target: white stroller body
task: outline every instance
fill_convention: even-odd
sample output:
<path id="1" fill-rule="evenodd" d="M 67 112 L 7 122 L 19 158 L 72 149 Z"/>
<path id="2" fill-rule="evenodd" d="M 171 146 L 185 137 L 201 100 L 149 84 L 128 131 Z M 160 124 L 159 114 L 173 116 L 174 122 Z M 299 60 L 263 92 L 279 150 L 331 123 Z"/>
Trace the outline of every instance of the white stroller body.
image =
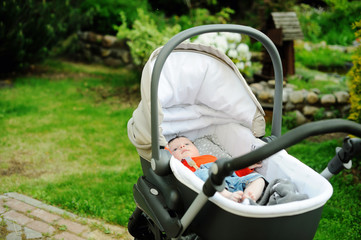
<path id="1" fill-rule="evenodd" d="M 159 75 L 159 86 L 153 86 L 151 80 L 154 66 L 161 49 L 156 50 L 151 56 L 143 71 L 142 80 L 142 100 L 128 124 L 128 133 L 140 156 L 145 177 L 139 179 L 134 188 L 134 194 L 138 209 L 138 215 L 145 213 L 151 220 L 153 228 L 159 229 L 157 239 L 179 238 L 186 235 L 195 233 L 203 239 L 236 239 L 247 236 L 257 239 L 287 239 L 291 238 L 302 239 L 312 239 L 316 231 L 323 207 L 332 194 L 332 187 L 326 179 L 284 151 L 274 151 L 274 154 L 263 161 L 263 167 L 258 170 L 268 182 L 278 178 L 287 179 L 294 183 L 300 193 L 308 194 L 309 199 L 270 206 L 255 206 L 239 204 L 223 197 L 217 193 L 209 198 L 201 192 L 205 184 L 187 168 L 165 150 L 160 150 L 155 155 L 155 150 L 164 147 L 169 139 L 177 135 L 184 135 L 194 140 L 207 136 L 218 140 L 211 143 L 233 158 L 245 155 L 267 144 L 259 138 L 265 135 L 264 112 L 242 76 L 227 56 L 213 48 L 188 43 L 179 45 L 168 55 Z M 159 102 L 151 103 L 151 87 L 157 88 Z M 150 121 L 151 113 L 158 106 L 156 123 Z M 246 161 L 242 167 L 248 166 Z"/>

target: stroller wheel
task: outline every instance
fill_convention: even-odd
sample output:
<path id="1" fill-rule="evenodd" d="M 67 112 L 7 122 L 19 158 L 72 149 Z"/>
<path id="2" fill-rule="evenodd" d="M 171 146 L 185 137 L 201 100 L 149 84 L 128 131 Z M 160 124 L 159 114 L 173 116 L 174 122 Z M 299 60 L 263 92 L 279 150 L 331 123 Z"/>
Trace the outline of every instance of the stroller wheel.
<path id="1" fill-rule="evenodd" d="M 130 234 L 134 237 L 134 240 L 169 240 L 172 239 L 168 237 L 159 230 L 159 229 L 154 223 L 143 211 L 138 208 L 136 208 L 132 215 L 129 219 L 128 226 L 128 230 Z M 180 239 L 183 240 L 202 240 L 200 237 L 193 233 L 190 234 L 181 236 Z"/>
<path id="2" fill-rule="evenodd" d="M 165 240 L 170 239 L 165 236 L 158 228 L 153 222 L 143 211 L 138 208 L 136 208 L 132 215 L 129 219 L 128 226 L 128 230 L 131 235 L 136 239 L 134 240 Z"/>
<path id="3" fill-rule="evenodd" d="M 147 216 L 138 208 L 137 207 L 129 219 L 128 226 L 128 230 L 131 235 L 137 240 L 154 239 L 154 237 L 150 230 L 149 230 Z"/>

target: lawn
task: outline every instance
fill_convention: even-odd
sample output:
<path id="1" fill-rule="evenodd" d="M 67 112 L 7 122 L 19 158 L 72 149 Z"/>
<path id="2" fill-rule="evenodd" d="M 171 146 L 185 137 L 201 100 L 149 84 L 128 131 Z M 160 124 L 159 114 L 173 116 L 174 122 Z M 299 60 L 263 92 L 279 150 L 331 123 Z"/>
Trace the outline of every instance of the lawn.
<path id="1" fill-rule="evenodd" d="M 29 75 L 16 77 L 13 82 L 13 87 L 0 89 L 0 193 L 16 191 L 44 201 L 83 216 L 89 216 L 125 226 L 135 206 L 132 195 L 132 187 L 141 173 L 138 156 L 134 147 L 128 139 L 126 125 L 139 100 L 139 75 L 124 69 L 111 69 L 95 65 L 76 64 L 63 61 L 49 60 L 45 65 L 37 66 Z M 346 171 L 330 180 L 334 188 L 334 195 L 325 205 L 323 215 L 315 239 L 359 239 L 361 219 L 361 193 L 360 166 L 358 161 L 355 169 Z M 317 171 L 321 171 L 334 154 L 336 146 L 340 146 L 342 139 L 338 135 L 333 139 L 327 138 L 311 138 L 287 150 L 290 154 L 298 158 Z"/>

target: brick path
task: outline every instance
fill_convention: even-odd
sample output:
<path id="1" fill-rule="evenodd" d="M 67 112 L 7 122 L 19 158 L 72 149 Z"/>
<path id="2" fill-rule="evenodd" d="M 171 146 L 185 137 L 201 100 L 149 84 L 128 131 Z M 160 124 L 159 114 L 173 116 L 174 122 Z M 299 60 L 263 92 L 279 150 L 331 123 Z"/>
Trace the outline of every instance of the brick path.
<path id="1" fill-rule="evenodd" d="M 107 224 L 97 220 L 84 218 L 79 217 L 69 212 L 63 210 L 43 203 L 27 196 L 16 193 L 6 193 L 0 196 L 0 239 L 13 240 L 25 240 L 30 239 L 53 240 L 110 240 L 115 239 L 128 240 L 133 239 L 124 227 Z"/>

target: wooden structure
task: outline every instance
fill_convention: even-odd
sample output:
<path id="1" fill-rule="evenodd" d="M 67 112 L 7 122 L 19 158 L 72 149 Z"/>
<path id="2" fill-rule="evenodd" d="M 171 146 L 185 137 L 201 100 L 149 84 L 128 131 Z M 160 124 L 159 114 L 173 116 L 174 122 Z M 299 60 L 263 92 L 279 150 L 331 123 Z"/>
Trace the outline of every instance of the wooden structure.
<path id="1" fill-rule="evenodd" d="M 298 39 L 303 39 L 303 34 L 300 26 L 299 21 L 295 12 L 272 12 L 270 17 L 266 24 L 264 31 L 267 36 L 274 42 L 280 54 L 282 60 L 283 68 L 283 74 L 285 79 L 289 75 L 295 75 L 295 63 L 294 44 L 293 40 Z M 271 79 L 274 77 L 273 68 L 271 60 L 266 52 L 263 57 L 263 66 L 261 78 L 264 79 Z"/>

